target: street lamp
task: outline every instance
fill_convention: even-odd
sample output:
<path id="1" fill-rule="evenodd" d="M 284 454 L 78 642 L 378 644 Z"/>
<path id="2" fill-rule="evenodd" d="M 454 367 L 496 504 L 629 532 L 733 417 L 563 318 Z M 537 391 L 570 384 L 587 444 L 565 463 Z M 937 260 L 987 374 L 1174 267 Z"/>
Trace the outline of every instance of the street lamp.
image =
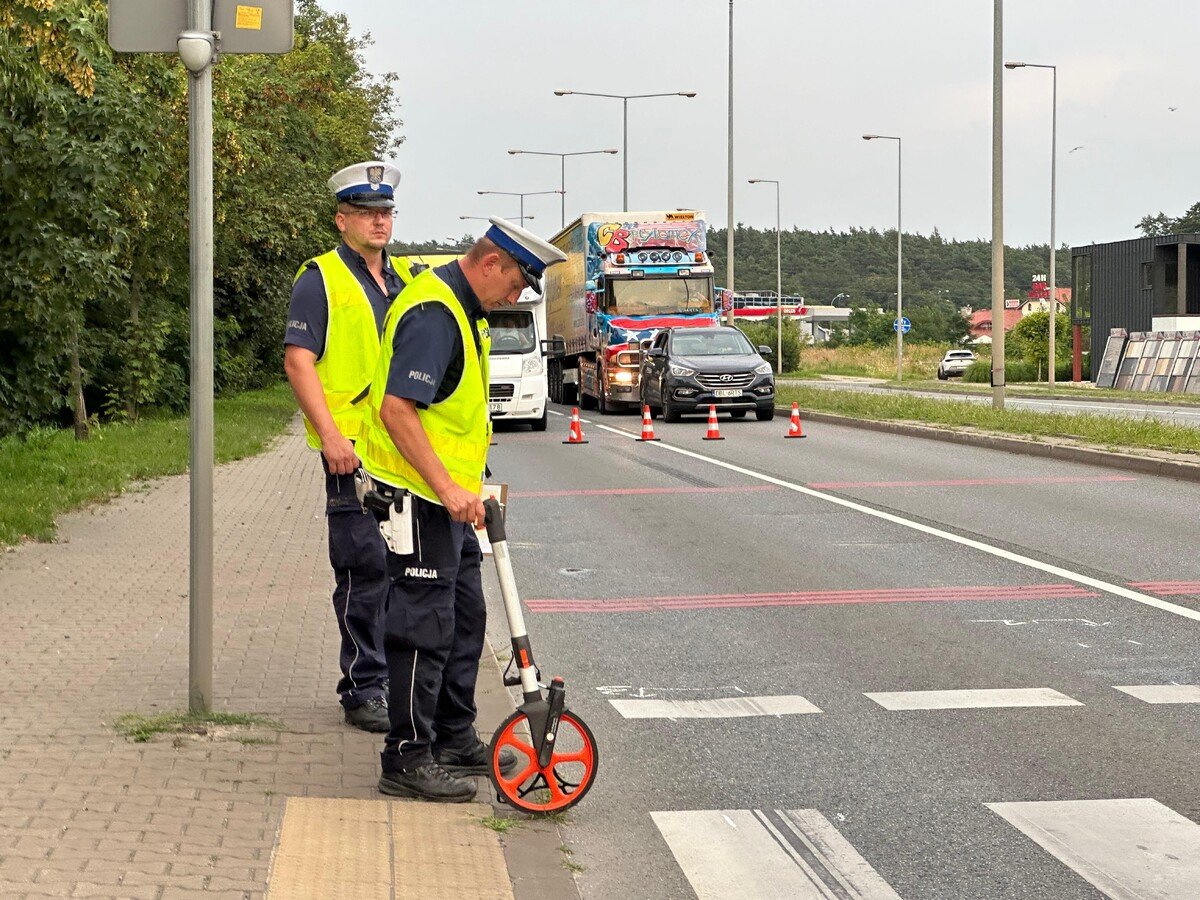
<path id="1" fill-rule="evenodd" d="M 782 375 L 783 368 L 782 345 L 782 300 L 781 277 L 781 235 L 780 202 L 780 181 L 770 179 L 749 179 L 749 183 L 753 184 L 760 183 L 769 183 L 774 184 L 776 189 L 777 235 L 777 373 Z"/>
<path id="2" fill-rule="evenodd" d="M 897 304 L 896 323 L 897 347 L 897 380 L 902 381 L 903 347 L 902 275 L 902 142 L 900 137 L 874 134 L 863 134 L 863 140 L 868 141 L 879 139 L 896 141 L 898 154 L 897 158 L 898 166 L 897 183 L 898 187 L 897 212 Z"/>
<path id="3" fill-rule="evenodd" d="M 576 156 L 600 154 L 616 154 L 620 151 L 613 149 L 609 149 L 560 153 L 511 149 L 507 151 L 511 155 L 535 155 L 560 157 L 560 193 L 562 197 L 562 205 L 560 227 L 565 227 L 565 158 L 569 156 Z"/>
<path id="4" fill-rule="evenodd" d="M 628 100 L 633 99 L 678 96 L 692 98 L 696 97 L 696 92 L 681 92 L 653 93 L 633 95 L 623 95 L 603 93 L 584 92 L 568 90 L 555 90 L 554 95 L 559 96 L 575 95 L 623 100 L 623 211 L 629 211 L 628 194 Z"/>
<path id="5" fill-rule="evenodd" d="M 1051 148 L 1050 235 L 1049 285 L 1050 301 L 1048 386 L 1051 391 L 1055 385 L 1055 372 L 1056 356 L 1055 333 L 1057 307 L 1056 296 L 1056 138 L 1057 70 L 1055 65 L 1018 62 L 1009 62 L 1004 64 L 1008 70 L 1027 67 L 1050 69 L 1052 73 L 1052 123 Z"/>
<path id="6" fill-rule="evenodd" d="M 475 216 L 461 215 L 457 218 L 461 220 L 471 220 L 490 221 L 491 217 L 481 216 Z M 524 220 L 531 220 L 535 218 L 535 216 L 531 214 L 526 216 L 520 216 L 522 226 Z"/>
<path id="7" fill-rule="evenodd" d="M 516 196 L 520 198 L 520 223 L 523 228 L 525 218 L 534 218 L 531 216 L 525 216 L 524 211 L 524 198 L 527 196 L 533 196 L 560 193 L 558 190 L 552 190 L 529 192 L 516 192 L 500 191 L 478 190 L 476 194 L 483 195 L 495 195 Z"/>

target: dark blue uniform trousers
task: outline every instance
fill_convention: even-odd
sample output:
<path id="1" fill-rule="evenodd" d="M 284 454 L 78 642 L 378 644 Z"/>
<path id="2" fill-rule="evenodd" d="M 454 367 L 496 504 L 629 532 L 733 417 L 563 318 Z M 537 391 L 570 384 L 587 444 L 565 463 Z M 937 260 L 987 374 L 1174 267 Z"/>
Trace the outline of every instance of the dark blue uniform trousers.
<path id="1" fill-rule="evenodd" d="M 402 556 L 388 552 L 387 557 L 391 585 L 387 605 L 384 643 L 390 677 L 389 713 L 391 725 L 381 757 L 383 772 L 392 773 L 432 762 L 432 753 L 440 747 L 461 748 L 474 740 L 475 690 L 486 625 L 486 611 L 481 582 L 481 550 L 471 525 L 453 522 L 443 506 L 413 497 L 414 553 Z"/>
<path id="2" fill-rule="evenodd" d="M 343 707 L 352 710 L 372 698 L 385 696 L 387 669 L 383 646 L 383 622 L 388 589 L 386 547 L 373 515 L 363 513 L 355 493 L 353 475 L 332 475 L 322 454 L 326 484 L 329 555 L 336 581 L 332 602 L 341 636 L 340 665 L 342 676 L 337 686 Z"/>

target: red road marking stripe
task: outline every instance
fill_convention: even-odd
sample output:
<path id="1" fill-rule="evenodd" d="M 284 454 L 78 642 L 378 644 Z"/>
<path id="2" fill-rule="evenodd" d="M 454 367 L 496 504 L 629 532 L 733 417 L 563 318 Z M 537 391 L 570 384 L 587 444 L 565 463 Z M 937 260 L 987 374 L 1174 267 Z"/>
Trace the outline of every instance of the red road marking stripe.
<path id="1" fill-rule="evenodd" d="M 929 487 L 952 486 L 982 486 L 1060 484 L 1098 482 L 1117 482 L 1136 481 L 1136 477 L 1113 475 L 1103 476 L 1022 477 L 1002 478 L 961 479 L 917 481 L 834 482 L 807 483 L 807 487 L 815 489 L 841 489 L 867 487 Z"/>
<path id="2" fill-rule="evenodd" d="M 529 609 L 536 612 L 642 612 L 710 608 L 725 608 L 911 602 L 1071 599 L 1098 598 L 1100 594 L 1069 584 L 1043 584 L 1036 585 L 939 587 L 844 591 L 789 592 L 754 594 L 728 594 L 602 599 L 537 599 L 526 601 Z"/>
<path id="3" fill-rule="evenodd" d="M 1129 587 L 1157 594 L 1170 595 L 1200 595 L 1200 581 L 1155 581 L 1153 582 L 1131 583 Z"/>
<path id="4" fill-rule="evenodd" d="M 704 493 L 732 493 L 774 491 L 779 489 L 773 485 L 751 485 L 747 486 L 704 487 L 700 486 L 592 489 L 509 492 L 509 498 L 533 498 L 620 495 L 683 494 Z"/>

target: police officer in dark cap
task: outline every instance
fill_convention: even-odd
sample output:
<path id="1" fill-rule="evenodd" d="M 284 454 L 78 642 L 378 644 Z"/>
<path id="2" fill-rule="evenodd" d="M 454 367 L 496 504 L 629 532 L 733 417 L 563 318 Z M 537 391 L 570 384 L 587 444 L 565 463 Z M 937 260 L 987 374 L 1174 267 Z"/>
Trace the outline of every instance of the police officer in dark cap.
<path id="1" fill-rule="evenodd" d="M 355 494 L 353 474 L 360 465 L 355 448 L 363 423 L 366 395 L 379 353 L 379 337 L 387 309 L 404 286 L 385 251 L 392 234 L 395 189 L 401 172 L 388 162 L 370 161 L 345 167 L 330 178 L 327 186 L 338 202 L 334 222 L 343 239 L 336 248 L 303 264 L 294 280 L 285 339 L 285 370 L 304 416 L 308 445 L 320 453 L 325 476 L 329 555 L 335 578 L 333 606 L 341 636 L 339 693 L 347 723 L 370 732 L 386 732 L 389 726 L 386 701 L 387 668 L 383 648 L 383 609 L 388 589 L 385 547 L 373 517 L 364 514 Z"/>
<path id="2" fill-rule="evenodd" d="M 488 358 L 490 341 L 485 314 L 499 307 L 514 304 L 527 286 L 539 290 L 543 269 L 566 258 L 558 249 L 516 225 L 494 217 L 491 228 L 462 259 L 419 273 L 387 313 L 378 365 L 367 402 L 369 412 L 358 448 L 363 467 L 378 489 L 393 499 L 385 528 L 391 584 L 386 613 L 385 648 L 390 675 L 390 728 L 382 755 L 381 793 L 445 802 L 469 801 L 477 788 L 468 775 L 487 773 L 487 751 L 475 730 L 475 687 L 484 638 L 486 613 L 480 574 L 481 552 L 473 528 L 482 526 L 484 513 L 480 492 L 491 433 L 488 406 Z M 517 755 L 506 749 L 499 760 L 502 773 L 520 764 Z"/>

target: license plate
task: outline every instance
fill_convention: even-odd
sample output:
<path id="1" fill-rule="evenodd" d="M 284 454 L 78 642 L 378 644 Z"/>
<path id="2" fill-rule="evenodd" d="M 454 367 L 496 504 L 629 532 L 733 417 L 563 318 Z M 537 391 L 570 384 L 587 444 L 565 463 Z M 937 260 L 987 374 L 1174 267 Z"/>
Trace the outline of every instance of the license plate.
<path id="1" fill-rule="evenodd" d="M 498 402 L 489 402 L 489 411 L 492 413 L 499 413 L 504 411 L 504 407 L 502 403 Z"/>
<path id="2" fill-rule="evenodd" d="M 714 396 L 724 398 L 739 397 L 742 393 L 742 389 L 732 389 L 727 388 L 723 389 L 714 389 Z"/>

